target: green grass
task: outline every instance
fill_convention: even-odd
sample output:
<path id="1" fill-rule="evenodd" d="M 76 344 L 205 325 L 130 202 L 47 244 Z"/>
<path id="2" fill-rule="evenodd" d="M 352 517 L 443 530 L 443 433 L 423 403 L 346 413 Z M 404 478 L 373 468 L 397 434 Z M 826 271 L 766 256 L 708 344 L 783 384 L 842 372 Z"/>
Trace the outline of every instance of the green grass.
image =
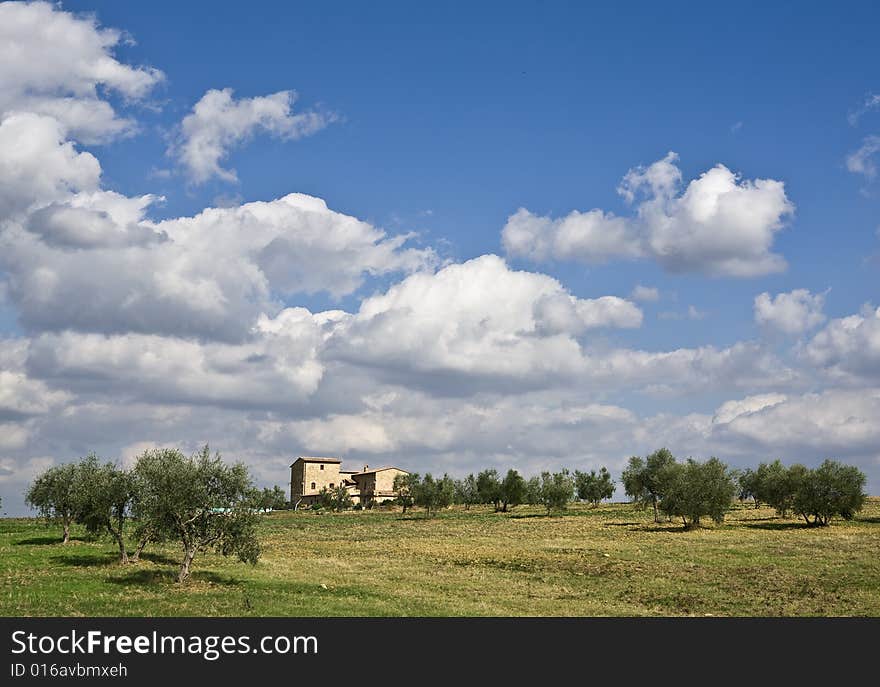
<path id="1" fill-rule="evenodd" d="M 270 616 L 599 615 L 880 616 L 880 499 L 873 497 L 858 518 L 849 522 L 837 520 L 828 528 L 807 528 L 793 519 L 780 519 L 769 509 L 736 506 L 723 525 L 685 532 L 678 523 L 653 524 L 650 514 L 623 503 L 594 508 L 576 506 L 560 517 L 544 517 L 539 509 L 520 507 L 506 515 L 482 509 L 449 510 L 429 520 L 420 513 L 356 512 L 325 514 L 282 512 L 265 515 L 261 526 L 264 554 L 256 567 L 210 553 L 197 556 L 192 580 L 182 587 L 173 581 L 180 552 L 171 544 L 149 548 L 140 564 L 118 565 L 111 541 L 89 541 L 77 530 L 70 545 L 58 543 L 59 529 L 34 519 L 0 519 L 0 614 L 7 616 Z"/>

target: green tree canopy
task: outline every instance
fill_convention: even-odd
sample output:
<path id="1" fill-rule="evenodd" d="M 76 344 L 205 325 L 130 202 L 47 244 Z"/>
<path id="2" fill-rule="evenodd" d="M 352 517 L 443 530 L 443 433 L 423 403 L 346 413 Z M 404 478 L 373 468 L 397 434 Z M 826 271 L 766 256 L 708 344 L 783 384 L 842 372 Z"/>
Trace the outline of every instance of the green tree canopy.
<path id="1" fill-rule="evenodd" d="M 430 517 L 432 511 L 447 507 L 451 504 L 454 493 L 454 482 L 447 474 L 436 480 L 429 472 L 419 482 L 412 487 L 412 493 L 414 504 L 425 508 L 426 516 Z"/>
<path id="2" fill-rule="evenodd" d="M 862 509 L 867 496 L 864 490 L 867 478 L 857 467 L 845 465 L 833 460 L 826 460 L 818 468 L 808 471 L 799 482 L 792 504 L 793 511 L 805 519 L 808 525 L 828 525 L 833 517 L 839 516 L 847 520 L 852 519 L 857 512 Z"/>
<path id="3" fill-rule="evenodd" d="M 538 476 L 533 476 L 526 482 L 525 491 L 524 502 L 530 505 L 538 505 L 542 503 L 541 498 L 541 478 Z"/>
<path id="4" fill-rule="evenodd" d="M 113 538 L 119 549 L 121 563 L 128 563 L 129 559 L 125 541 L 125 528 L 135 497 L 136 482 L 131 473 L 121 469 L 111 462 L 101 463 L 95 454 L 90 454 L 78 464 L 73 489 L 75 506 L 74 511 L 74 520 L 85 527 L 88 532 L 95 534 L 107 533 Z"/>
<path id="5" fill-rule="evenodd" d="M 615 490 L 615 484 L 607 468 L 602 467 L 598 474 L 594 469 L 588 474 L 577 470 L 574 477 L 577 495 L 580 500 L 585 501 L 596 507 L 603 499 L 611 498 Z"/>
<path id="6" fill-rule="evenodd" d="M 207 446 L 188 458 L 176 449 L 161 449 L 146 452 L 138 460 L 134 470 L 142 484 L 143 492 L 137 500 L 137 515 L 165 536 L 181 541 L 183 556 L 177 580 L 182 583 L 189 578 L 193 559 L 198 552 L 211 548 L 226 556 L 236 554 L 241 561 L 256 564 L 260 554 L 260 546 L 256 536 L 257 510 L 253 495 L 254 488 L 246 467 L 240 463 L 228 466 L 217 453 L 212 457 Z"/>
<path id="7" fill-rule="evenodd" d="M 540 500 L 546 509 L 548 516 L 553 510 L 560 511 L 565 510 L 568 504 L 572 500 L 574 493 L 574 482 L 568 470 L 564 469 L 556 473 L 544 472 L 541 475 Z"/>
<path id="8" fill-rule="evenodd" d="M 731 472 L 725 464 L 713 457 L 702 463 L 690 459 L 684 464 L 677 463 L 667 468 L 663 497 L 660 503 L 660 509 L 668 515 L 681 517 L 686 530 L 700 525 L 701 517 L 708 516 L 718 523 L 722 522 L 725 514 L 730 508 L 737 491 L 737 485 Z"/>
<path id="9" fill-rule="evenodd" d="M 626 494 L 631 498 L 634 503 L 644 506 L 650 504 L 653 508 L 655 522 L 659 521 L 658 505 L 663 496 L 664 488 L 668 475 L 669 469 L 676 464 L 675 458 L 667 448 L 662 448 L 649 455 L 646 459 L 636 456 L 631 457 L 627 467 L 622 474 L 622 480 Z"/>
<path id="10" fill-rule="evenodd" d="M 757 472 L 749 468 L 739 472 L 737 476 L 739 491 L 738 497 L 741 501 L 745 501 L 752 498 L 757 509 L 760 505 L 760 501 L 758 497 L 759 489 L 759 477 Z"/>
<path id="11" fill-rule="evenodd" d="M 287 508 L 288 504 L 287 496 L 284 490 L 279 486 L 275 484 L 271 489 L 267 487 L 261 490 L 257 499 L 259 508 L 265 512 L 276 510 L 282 510 Z"/>
<path id="12" fill-rule="evenodd" d="M 420 483 L 421 479 L 419 473 L 410 473 L 406 474 L 399 474 L 395 475 L 392 488 L 396 495 L 396 502 L 401 505 L 404 513 L 413 505 L 413 494 L 414 488 Z"/>
<path id="13" fill-rule="evenodd" d="M 805 466 L 798 464 L 786 467 L 778 459 L 771 463 L 761 463 L 755 472 L 754 485 L 754 496 L 756 500 L 767 504 L 774 508 L 780 516 L 785 517 L 791 512 L 799 485 L 806 476 L 808 471 Z"/>
<path id="14" fill-rule="evenodd" d="M 500 509 L 501 495 L 501 482 L 496 469 L 487 469 L 480 472 L 477 476 L 477 490 L 480 503 L 489 504 L 493 504 L 496 510 Z"/>
<path id="15" fill-rule="evenodd" d="M 479 503 L 479 495 L 476 478 L 473 474 L 469 474 L 466 478 L 455 481 L 455 485 L 454 502 L 460 504 L 464 505 L 466 510 L 472 505 Z"/>
<path id="16" fill-rule="evenodd" d="M 49 468 L 37 476 L 30 486 L 25 496 L 25 501 L 30 507 L 35 509 L 48 520 L 58 520 L 62 527 L 62 543 L 67 544 L 70 538 L 70 525 L 73 521 L 75 508 L 75 495 L 74 490 L 77 468 L 75 462 Z"/>
<path id="17" fill-rule="evenodd" d="M 322 507 L 338 512 L 352 508 L 353 502 L 351 495 L 344 485 L 339 485 L 331 489 L 324 487 L 319 494 L 319 502 Z"/>
<path id="18" fill-rule="evenodd" d="M 498 494 L 501 506 L 500 510 L 505 513 L 510 509 L 524 502 L 526 494 L 526 483 L 522 476 L 515 470 L 511 469 L 507 473 L 504 479 L 499 486 Z"/>

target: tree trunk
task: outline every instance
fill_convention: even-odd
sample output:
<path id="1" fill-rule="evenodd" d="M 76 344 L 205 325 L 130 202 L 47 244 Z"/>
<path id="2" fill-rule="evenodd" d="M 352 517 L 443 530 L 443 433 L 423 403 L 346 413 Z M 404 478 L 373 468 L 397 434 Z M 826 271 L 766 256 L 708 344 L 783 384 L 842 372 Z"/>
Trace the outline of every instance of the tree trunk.
<path id="1" fill-rule="evenodd" d="M 129 560 L 125 545 L 124 540 L 121 535 L 118 535 L 114 532 L 113 534 L 117 541 L 119 547 L 120 553 L 120 563 L 125 564 L 129 563 Z"/>
<path id="2" fill-rule="evenodd" d="M 123 536 L 123 531 L 121 522 L 118 530 L 114 529 L 112 525 L 108 521 L 107 525 L 107 529 L 118 545 L 120 553 L 120 564 L 127 564 L 129 560 Z"/>
<path id="3" fill-rule="evenodd" d="M 64 516 L 63 521 L 63 537 L 62 544 L 68 544 L 70 540 L 70 521 L 68 516 Z"/>
<path id="4" fill-rule="evenodd" d="M 188 546 L 184 548 L 184 556 L 177 580 L 181 584 L 186 582 L 190 575 L 190 567 L 195 554 L 195 547 Z"/>
<path id="5" fill-rule="evenodd" d="M 656 496 L 652 496 L 652 500 L 654 515 L 654 519 L 655 523 L 659 523 L 660 521 L 658 511 L 658 507 L 657 500 Z"/>
<path id="6" fill-rule="evenodd" d="M 142 552 L 151 539 L 151 533 L 146 533 L 140 540 L 137 545 L 134 553 L 131 559 L 130 558 L 131 562 L 135 563 L 139 562 L 139 559 Z"/>

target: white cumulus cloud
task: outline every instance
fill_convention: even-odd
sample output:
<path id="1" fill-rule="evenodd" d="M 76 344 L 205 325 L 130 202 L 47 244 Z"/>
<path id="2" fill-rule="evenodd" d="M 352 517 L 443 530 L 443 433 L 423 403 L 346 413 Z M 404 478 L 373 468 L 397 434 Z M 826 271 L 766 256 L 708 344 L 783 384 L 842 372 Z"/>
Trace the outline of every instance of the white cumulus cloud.
<path id="1" fill-rule="evenodd" d="M 843 458 L 854 456 L 875 460 L 880 458 L 880 391 L 873 389 L 847 391 L 831 389 L 818 393 L 810 393 L 762 403 L 760 408 L 740 413 L 714 428 L 718 439 L 735 443 L 744 441 L 753 443 L 763 448 L 765 454 L 762 459 L 774 457 L 771 452 L 785 452 L 793 460 L 815 464 L 826 458 Z"/>
<path id="2" fill-rule="evenodd" d="M 801 352 L 805 359 L 837 380 L 851 384 L 869 384 L 880 380 L 880 308 L 865 306 L 860 314 L 832 320 L 805 345 Z"/>
<path id="3" fill-rule="evenodd" d="M 754 298 L 754 315 L 756 323 L 765 328 L 790 335 L 798 335 L 816 327 L 826 320 L 823 312 L 825 297 L 825 293 L 813 294 L 807 289 L 797 289 L 786 293 L 780 293 L 773 297 L 767 292 L 763 292 Z"/>
<path id="4" fill-rule="evenodd" d="M 649 166 L 630 169 L 617 189 L 627 202 L 636 204 L 634 217 L 619 217 L 598 209 L 583 212 L 575 211 L 560 219 L 537 216 L 522 207 L 510 217 L 502 232 L 502 240 L 507 254 L 539 261 L 551 259 L 597 263 L 614 259 L 653 258 L 671 272 L 697 272 L 713 275 L 747 277 L 782 271 L 787 265 L 781 256 L 772 252 L 773 239 L 795 208 L 786 196 L 783 182 L 770 179 L 744 180 L 720 163 L 681 188 L 682 171 L 676 166 L 677 154 L 670 154 Z"/>
<path id="5" fill-rule="evenodd" d="M 69 196 L 73 192 L 98 189 L 102 166 L 91 153 L 77 151 L 73 143 L 64 139 L 63 127 L 54 118 L 32 113 L 15 113 L 0 121 L 0 223 L 4 218 L 26 210 L 36 204 L 46 203 Z"/>
<path id="6" fill-rule="evenodd" d="M 313 393 L 322 379 L 324 367 L 317 357 L 324 338 L 320 321 L 302 307 L 283 310 L 276 319 L 261 318 L 252 341 L 244 344 L 204 343 L 173 337 L 129 333 L 109 336 L 68 331 L 57 334 L 43 334 L 31 341 L 27 365 L 32 374 L 69 386 L 77 386 L 85 392 L 99 388 L 104 392 L 150 402 L 182 403 L 243 408 L 276 408 L 300 401 Z"/>
<path id="7" fill-rule="evenodd" d="M 136 127 L 132 120 L 118 116 L 111 105 L 99 94 L 99 89 L 112 91 L 127 99 L 143 99 L 164 76 L 154 68 L 129 66 L 118 61 L 113 54 L 114 49 L 126 39 L 120 31 L 99 26 L 93 17 L 75 15 L 47 2 L 2 2 L 0 6 L 0 115 L 20 111 L 49 116 L 57 121 L 66 134 L 88 143 L 102 142 L 130 132 Z"/>
<path id="8" fill-rule="evenodd" d="M 397 272 L 408 273 L 433 266 L 437 257 L 431 249 L 405 248 L 408 235 L 390 237 L 368 223 L 329 209 L 323 200 L 300 194 L 228 208 L 209 208 L 196 215 L 153 223 L 143 216 L 154 196 L 129 198 L 103 190 L 64 195 L 52 185 L 54 201 L 32 211 L 22 222 L 0 222 L 0 265 L 6 272 L 6 291 L 24 325 L 33 330 L 73 330 L 107 333 L 132 332 L 226 340 L 246 339 L 260 314 L 279 311 L 281 299 L 296 294 L 325 291 L 338 298 L 357 290 L 367 278 Z"/>
<path id="9" fill-rule="evenodd" d="M 413 274 L 383 294 L 364 299 L 358 312 L 340 323 L 333 337 L 334 350 L 345 359 L 423 373 L 446 371 L 478 376 L 496 376 L 524 380 L 539 377 L 552 378 L 571 373 L 583 363 L 577 336 L 587 330 L 602 327 L 639 327 L 643 314 L 633 303 L 613 296 L 585 300 L 569 295 L 557 280 L 542 274 L 511 270 L 499 256 L 485 255 L 464 263 L 449 265 L 435 273 Z"/>
<path id="10" fill-rule="evenodd" d="M 195 105 L 192 112 L 183 119 L 180 128 L 180 138 L 168 151 L 178 159 L 193 183 L 201 184 L 215 176 L 229 182 L 237 181 L 236 171 L 220 166 L 231 149 L 257 133 L 264 133 L 287 140 L 293 140 L 315 133 L 336 119 L 332 114 L 310 111 L 294 113 L 292 109 L 297 96 L 293 91 L 281 91 L 270 95 L 235 99 L 231 88 L 209 90 Z"/>

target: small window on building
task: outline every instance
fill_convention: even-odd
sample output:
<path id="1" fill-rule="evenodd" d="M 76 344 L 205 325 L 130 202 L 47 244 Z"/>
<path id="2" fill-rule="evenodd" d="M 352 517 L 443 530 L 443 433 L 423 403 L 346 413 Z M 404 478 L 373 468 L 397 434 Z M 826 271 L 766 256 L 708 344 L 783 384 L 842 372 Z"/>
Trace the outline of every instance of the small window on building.
<path id="1" fill-rule="evenodd" d="M 322 464 L 320 464 L 319 469 L 323 471 L 324 469 L 324 465 Z"/>
<path id="2" fill-rule="evenodd" d="M 332 489 L 334 488 L 334 483 L 329 483 L 329 488 Z"/>
<path id="3" fill-rule="evenodd" d="M 316 487 L 316 484 L 317 483 L 313 482 L 311 484 L 311 488 L 313 491 Z"/>

